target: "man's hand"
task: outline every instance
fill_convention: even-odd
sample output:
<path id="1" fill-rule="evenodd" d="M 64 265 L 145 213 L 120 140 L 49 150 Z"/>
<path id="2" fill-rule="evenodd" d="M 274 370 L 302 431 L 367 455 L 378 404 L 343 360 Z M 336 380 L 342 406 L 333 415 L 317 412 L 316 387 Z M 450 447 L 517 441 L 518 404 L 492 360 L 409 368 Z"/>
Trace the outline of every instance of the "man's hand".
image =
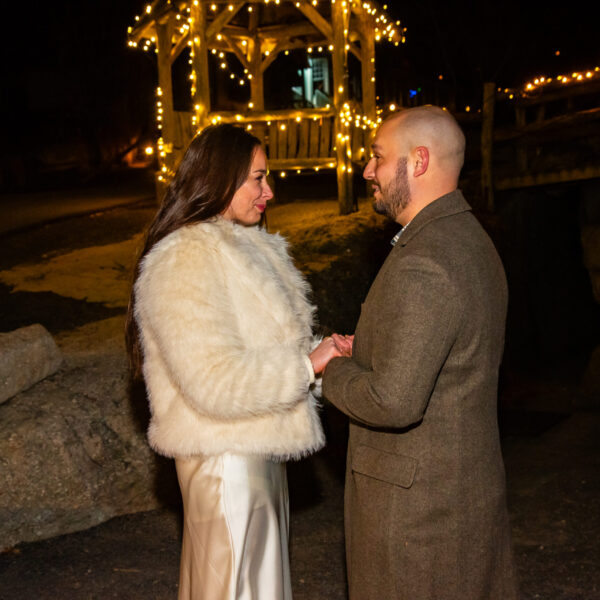
<path id="1" fill-rule="evenodd" d="M 347 357 L 351 357 L 353 348 L 354 335 L 347 335 L 343 336 L 336 333 L 332 334 L 332 338 L 338 350 L 342 356 Z"/>

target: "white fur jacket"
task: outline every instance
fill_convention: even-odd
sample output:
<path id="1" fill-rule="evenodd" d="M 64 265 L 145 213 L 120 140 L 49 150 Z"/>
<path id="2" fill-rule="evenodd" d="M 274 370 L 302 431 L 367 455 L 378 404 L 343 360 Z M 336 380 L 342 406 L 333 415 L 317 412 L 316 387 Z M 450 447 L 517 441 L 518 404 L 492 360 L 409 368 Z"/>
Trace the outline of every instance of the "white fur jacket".
<path id="1" fill-rule="evenodd" d="M 140 329 L 144 359 L 143 369 L 152 413 L 148 434 L 150 444 L 159 453 L 172 457 L 221 454 L 225 452 L 260 455 L 282 460 L 300 457 L 323 447 L 324 437 L 313 392 L 314 378 L 308 355 L 313 347 L 312 322 L 314 309 L 307 300 L 307 285 L 289 257 L 285 239 L 255 227 L 244 227 L 218 217 L 213 220 L 181 228 L 157 243 L 145 257 L 135 288 L 137 321 Z"/>

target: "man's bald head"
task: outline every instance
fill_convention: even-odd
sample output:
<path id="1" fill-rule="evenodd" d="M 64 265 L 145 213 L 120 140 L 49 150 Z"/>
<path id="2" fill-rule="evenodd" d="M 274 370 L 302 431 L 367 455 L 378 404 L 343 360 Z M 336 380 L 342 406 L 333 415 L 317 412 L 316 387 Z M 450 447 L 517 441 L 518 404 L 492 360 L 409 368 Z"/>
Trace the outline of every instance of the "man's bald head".
<path id="1" fill-rule="evenodd" d="M 422 208 L 444 195 L 457 189 L 460 171 L 464 161 L 465 137 L 454 118 L 440 107 L 424 106 L 401 111 L 388 119 L 379 127 L 372 144 L 372 156 L 365 168 L 363 176 L 372 183 L 375 210 L 388 215 L 403 225 L 410 221 Z"/>
<path id="2" fill-rule="evenodd" d="M 455 175 L 457 179 L 464 162 L 465 137 L 460 127 L 453 116 L 448 112 L 437 106 L 422 106 L 404 110 L 387 119 L 382 127 L 390 127 L 395 137 L 405 153 L 408 153 L 415 148 L 421 146 L 427 147 L 431 156 L 438 164 L 439 168 Z"/>

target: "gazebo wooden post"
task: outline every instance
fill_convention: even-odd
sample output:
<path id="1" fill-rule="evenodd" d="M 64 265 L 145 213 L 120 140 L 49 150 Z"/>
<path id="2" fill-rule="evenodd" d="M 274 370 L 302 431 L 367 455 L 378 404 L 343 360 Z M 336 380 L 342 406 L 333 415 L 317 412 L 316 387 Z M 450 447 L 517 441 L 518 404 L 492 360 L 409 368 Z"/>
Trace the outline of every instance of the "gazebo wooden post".
<path id="1" fill-rule="evenodd" d="M 173 31 L 173 20 L 170 15 L 166 23 L 156 23 L 158 59 L 158 75 L 159 85 L 161 92 L 160 99 L 162 111 L 162 129 L 163 147 L 165 151 L 165 155 L 163 163 L 170 171 L 175 167 L 175 156 L 173 151 L 175 140 L 175 129 L 172 82 L 171 75 L 171 39 Z"/>
<path id="2" fill-rule="evenodd" d="M 361 9 L 359 17 L 360 35 L 362 55 L 361 66 L 362 99 L 363 109 L 363 114 L 368 117 L 370 121 L 375 121 L 376 117 L 376 99 L 375 76 L 375 41 L 373 33 L 374 26 L 373 17 Z"/>
<path id="3" fill-rule="evenodd" d="M 262 52 L 261 41 L 258 32 L 259 5 L 255 5 L 252 12 L 249 17 L 249 25 L 248 30 L 250 38 L 248 46 L 248 59 L 250 66 L 249 70 L 252 76 L 250 83 L 251 93 L 252 111 L 264 111 L 264 81 L 262 65 Z M 265 142 L 265 126 L 262 124 L 257 124 L 252 133 L 261 140 L 261 144 Z"/>
<path id="4" fill-rule="evenodd" d="M 196 120 L 196 129 L 202 129 L 207 125 L 208 117 L 210 110 L 210 89 L 208 59 L 208 46 L 206 36 L 206 0 L 197 0 L 197 2 L 190 3 L 190 15 L 191 19 L 190 32 L 190 38 L 192 41 L 193 54 L 192 59 L 192 72 L 194 76 L 193 101 Z"/>
<path id="5" fill-rule="evenodd" d="M 361 48 L 361 82 L 363 115 L 367 117 L 370 122 L 375 122 L 377 117 L 376 98 L 375 71 L 375 41 L 373 33 L 375 25 L 374 18 L 360 6 L 358 14 L 359 31 Z M 370 155 L 370 147 L 374 134 L 374 129 L 370 128 L 364 132 L 363 139 L 363 145 L 365 149 L 365 154 L 360 157 L 364 160 Z"/>
<path id="6" fill-rule="evenodd" d="M 344 31 L 346 24 L 344 9 L 351 11 L 348 3 L 337 0 L 331 4 L 332 12 L 333 49 L 332 57 L 335 117 L 334 122 L 334 134 L 337 164 L 336 168 L 337 176 L 339 210 L 342 215 L 351 213 L 354 209 L 351 161 L 348 155 L 349 144 L 346 138 L 350 133 L 344 125 L 342 116 L 348 96 L 348 77 L 346 59 L 346 38 Z"/>

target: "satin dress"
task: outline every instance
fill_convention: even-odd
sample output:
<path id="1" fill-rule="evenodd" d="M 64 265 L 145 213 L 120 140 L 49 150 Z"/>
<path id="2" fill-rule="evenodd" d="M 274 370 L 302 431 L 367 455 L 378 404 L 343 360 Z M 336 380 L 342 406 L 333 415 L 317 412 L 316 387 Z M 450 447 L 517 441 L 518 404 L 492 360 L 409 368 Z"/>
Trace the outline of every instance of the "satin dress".
<path id="1" fill-rule="evenodd" d="M 226 454 L 217 456 L 176 459 L 176 468 L 184 506 L 184 519 L 178 600 L 292 600 L 288 548 L 289 508 L 287 480 L 285 463 L 275 462 L 260 457 Z"/>

